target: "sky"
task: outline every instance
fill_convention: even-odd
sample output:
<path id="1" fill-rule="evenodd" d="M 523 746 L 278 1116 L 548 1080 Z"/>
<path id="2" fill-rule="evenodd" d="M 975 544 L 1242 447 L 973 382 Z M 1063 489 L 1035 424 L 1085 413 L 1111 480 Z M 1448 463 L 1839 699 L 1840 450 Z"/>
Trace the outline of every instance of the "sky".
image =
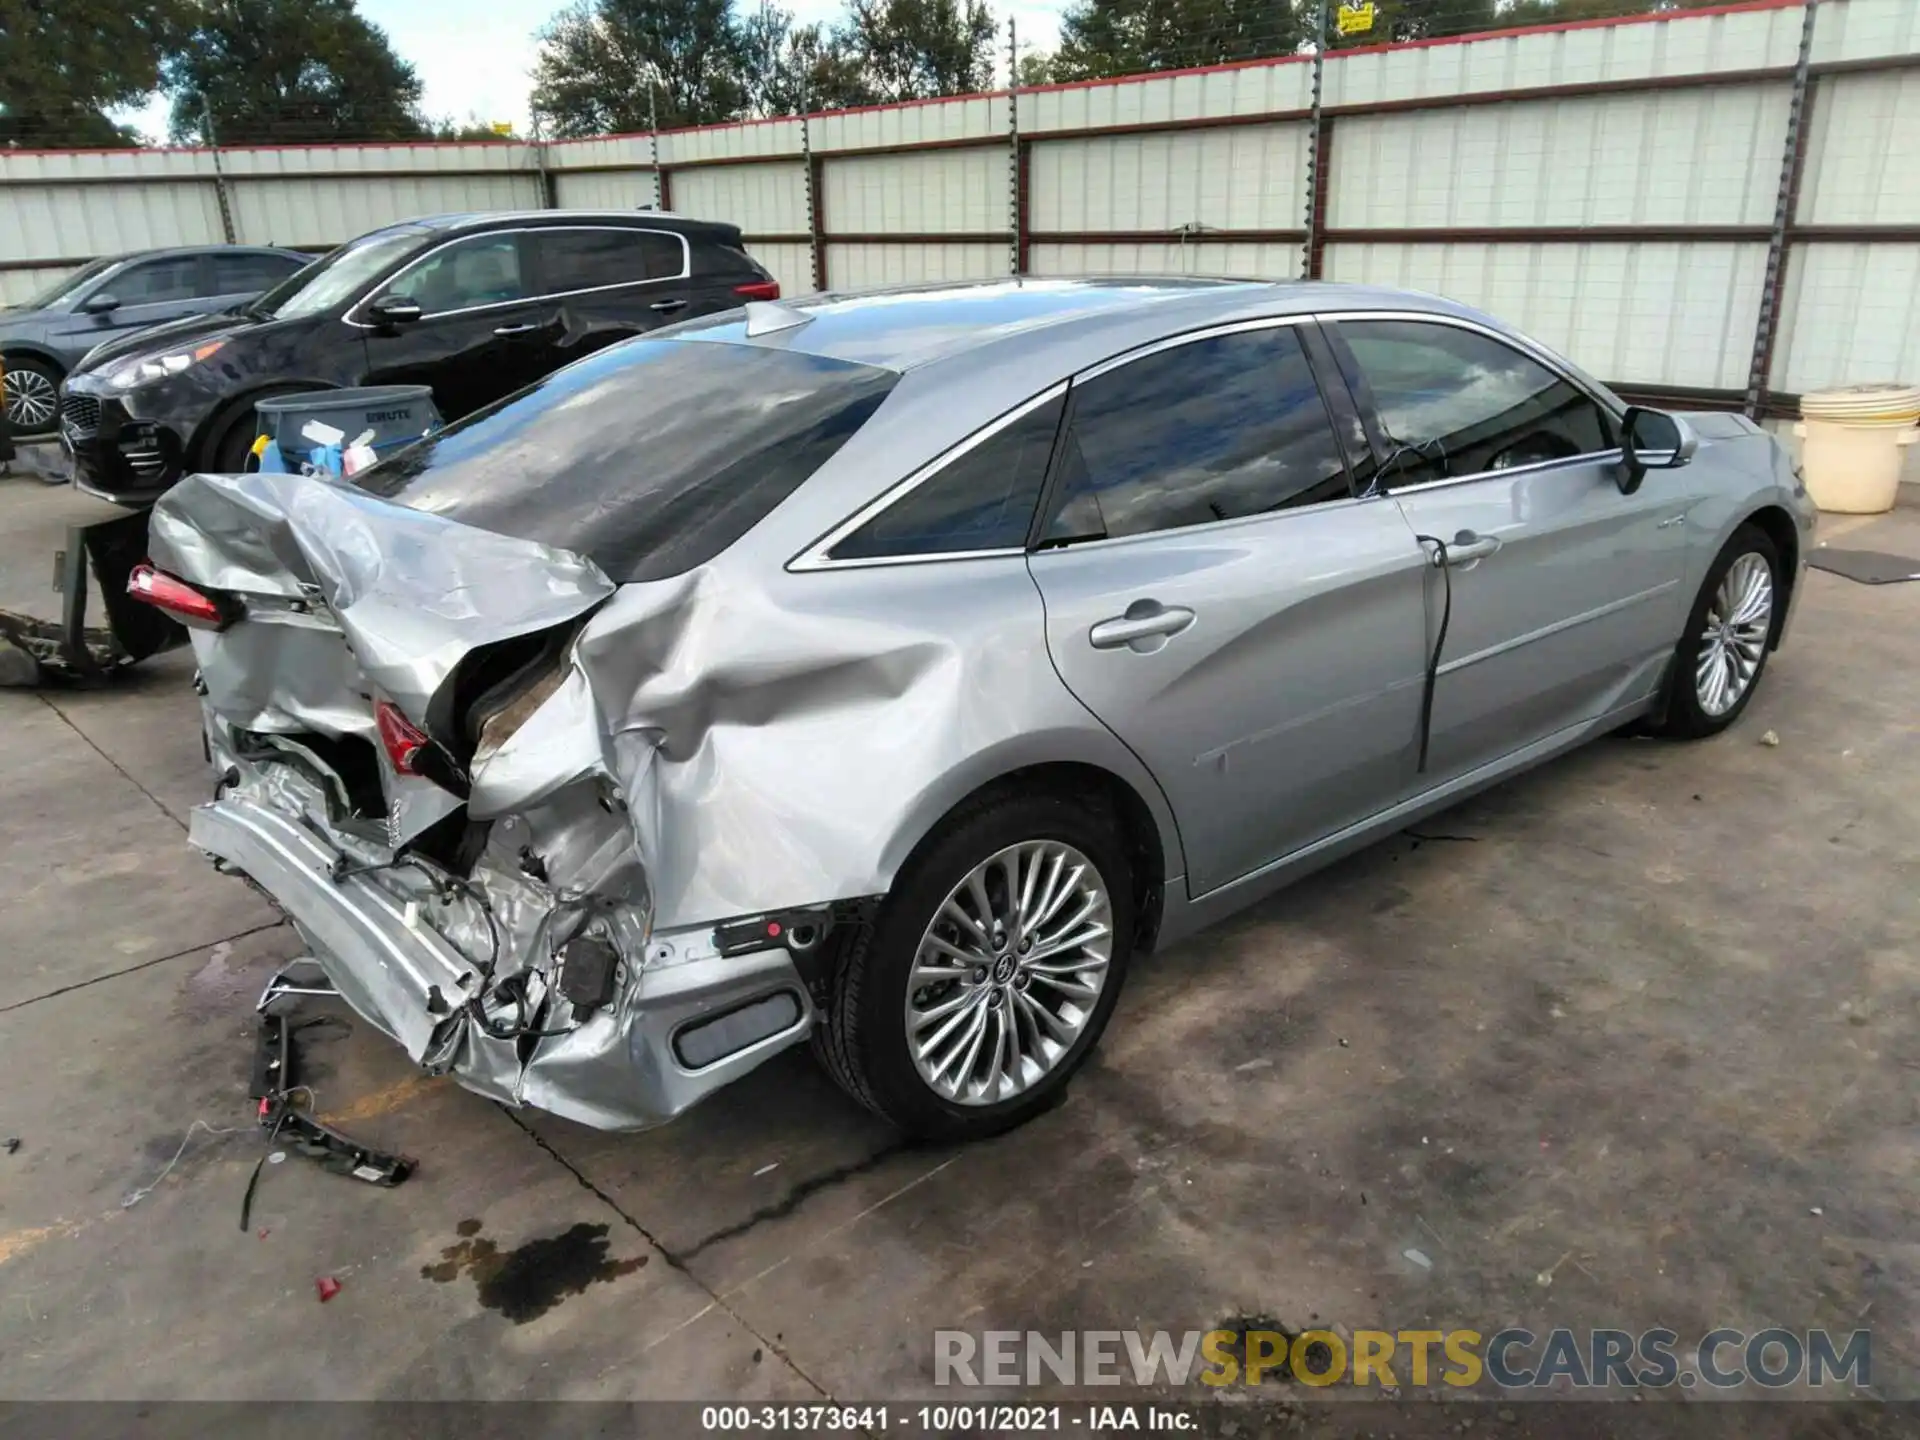
<path id="1" fill-rule="evenodd" d="M 371 0 L 358 0 L 359 13 L 385 31 L 399 55 L 414 65 L 424 84 L 423 110 L 429 117 L 464 123 L 471 115 L 482 123 L 511 122 L 521 136 L 531 132 L 527 101 L 537 33 L 563 4 L 561 0 Z M 1013 15 L 1018 22 L 1022 52 L 1052 48 L 1057 36 L 1058 12 L 1065 0 L 1000 0 L 992 6 L 997 16 Z M 832 22 L 843 12 L 843 0 L 783 0 L 801 23 Z M 125 116 L 153 140 L 164 139 L 168 102 L 158 98 L 146 107 Z M 1005 73 L 1002 60 L 995 74 Z"/>

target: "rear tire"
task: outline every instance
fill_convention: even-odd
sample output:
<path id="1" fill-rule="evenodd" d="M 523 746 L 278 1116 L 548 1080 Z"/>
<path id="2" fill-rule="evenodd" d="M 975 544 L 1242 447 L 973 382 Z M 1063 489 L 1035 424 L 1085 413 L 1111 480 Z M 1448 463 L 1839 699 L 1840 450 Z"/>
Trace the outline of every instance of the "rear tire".
<path id="1" fill-rule="evenodd" d="M 42 359 L 21 356 L 5 358 L 4 406 L 8 425 L 14 438 L 24 440 L 41 438 L 55 433 L 58 423 L 58 389 L 64 374 L 59 368 Z"/>
<path id="2" fill-rule="evenodd" d="M 1761 682 L 1775 633 L 1783 594 L 1780 557 L 1774 542 L 1756 525 L 1739 526 L 1709 568 L 1673 656 L 1659 731 L 1673 738 L 1696 739 L 1718 734 L 1738 720 Z"/>
<path id="3" fill-rule="evenodd" d="M 814 1052 L 847 1094 L 912 1136 L 943 1140 L 978 1139 L 1013 1128 L 1054 1104 L 1099 1039 L 1124 982 L 1135 926 L 1132 879 L 1116 818 L 1106 808 L 1062 793 L 989 795 L 962 808 L 903 867 L 871 928 L 855 934 L 838 954 L 825 1013 L 813 1036 Z"/>

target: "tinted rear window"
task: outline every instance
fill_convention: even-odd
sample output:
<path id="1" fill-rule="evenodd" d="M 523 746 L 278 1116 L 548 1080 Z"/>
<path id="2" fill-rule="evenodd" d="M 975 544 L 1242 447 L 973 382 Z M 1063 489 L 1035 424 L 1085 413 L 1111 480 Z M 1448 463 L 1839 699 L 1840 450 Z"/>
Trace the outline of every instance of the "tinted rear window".
<path id="1" fill-rule="evenodd" d="M 357 478 L 372 493 L 457 522 L 580 552 L 620 583 L 667 578 L 710 560 L 773 509 L 839 449 L 880 405 L 899 378 L 889 370 L 798 353 L 722 342 L 635 340 L 581 361 L 389 458 Z"/>

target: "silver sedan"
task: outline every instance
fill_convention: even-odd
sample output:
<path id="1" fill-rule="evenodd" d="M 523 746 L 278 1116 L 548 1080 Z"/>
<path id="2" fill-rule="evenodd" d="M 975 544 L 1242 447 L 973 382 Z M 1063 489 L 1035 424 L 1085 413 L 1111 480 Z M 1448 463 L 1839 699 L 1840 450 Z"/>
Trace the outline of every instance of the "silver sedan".
<path id="1" fill-rule="evenodd" d="M 192 817 L 192 842 L 271 892 L 311 944 L 309 969 L 425 1066 L 493 1096 L 613 1129 L 652 1125 L 805 1040 L 849 1093 L 909 1132 L 962 1138 L 1007 1128 L 1049 1103 L 1098 1041 L 1135 953 L 1179 941 L 1308 871 L 1514 773 L 1630 722 L 1691 739 L 1736 722 L 1785 631 L 1813 516 L 1788 454 L 1744 417 L 1637 410 L 1559 357 L 1488 316 L 1427 296 L 1336 285 L 1138 280 L 991 283 L 751 305 L 595 354 L 338 486 L 282 475 L 194 476 L 161 501 L 135 592 L 193 625 L 219 794 Z"/>

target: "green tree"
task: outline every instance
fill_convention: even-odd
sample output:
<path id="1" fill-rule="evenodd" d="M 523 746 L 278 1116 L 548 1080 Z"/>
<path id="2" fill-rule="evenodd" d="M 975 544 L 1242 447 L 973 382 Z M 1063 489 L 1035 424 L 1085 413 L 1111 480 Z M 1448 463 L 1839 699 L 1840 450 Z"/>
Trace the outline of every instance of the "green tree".
<path id="1" fill-rule="evenodd" d="M 104 111 L 140 103 L 160 85 L 160 64 L 181 23 L 182 0 L 0 0 L 0 146 L 55 148 L 134 145 L 140 142 L 132 131 L 111 121 Z"/>
<path id="2" fill-rule="evenodd" d="M 847 36 L 820 24 L 796 25 L 791 13 L 765 0 L 742 19 L 739 26 L 742 81 L 749 113 L 760 116 L 783 116 L 873 102 L 874 97 Z"/>
<path id="3" fill-rule="evenodd" d="M 358 14 L 351 0 L 197 0 L 189 14 L 189 29 L 163 66 L 164 87 L 173 98 L 171 128 L 175 140 L 240 144 L 402 140 L 424 137 L 429 131 L 417 108 L 423 87 L 413 68 L 394 53 L 384 33 Z M 212 116 L 214 136 L 207 135 L 201 97 Z"/>
<path id="4" fill-rule="evenodd" d="M 738 118 L 747 108 L 744 39 L 727 0 L 579 0 L 542 30 L 531 104 L 555 137 L 575 137 L 649 128 L 651 91 L 661 128 L 707 124 Z"/>
<path id="5" fill-rule="evenodd" d="M 1052 77 L 1056 80 L 1090 79 L 1286 55 L 1296 51 L 1310 32 L 1311 11 L 1304 22 L 1291 5 L 1267 0 L 1077 0 L 1063 13 L 1060 44 L 1053 58 Z"/>
<path id="6" fill-rule="evenodd" d="M 850 0 L 846 23 L 837 33 L 858 67 L 874 101 L 883 103 L 969 93 L 990 87 L 997 25 L 982 0 Z"/>
<path id="7" fill-rule="evenodd" d="M 1060 78 L 1055 72 L 1055 59 L 1052 54 L 1043 52 L 1021 54 L 1017 70 L 1017 82 L 1020 87 L 1035 87 L 1053 83 Z"/>

